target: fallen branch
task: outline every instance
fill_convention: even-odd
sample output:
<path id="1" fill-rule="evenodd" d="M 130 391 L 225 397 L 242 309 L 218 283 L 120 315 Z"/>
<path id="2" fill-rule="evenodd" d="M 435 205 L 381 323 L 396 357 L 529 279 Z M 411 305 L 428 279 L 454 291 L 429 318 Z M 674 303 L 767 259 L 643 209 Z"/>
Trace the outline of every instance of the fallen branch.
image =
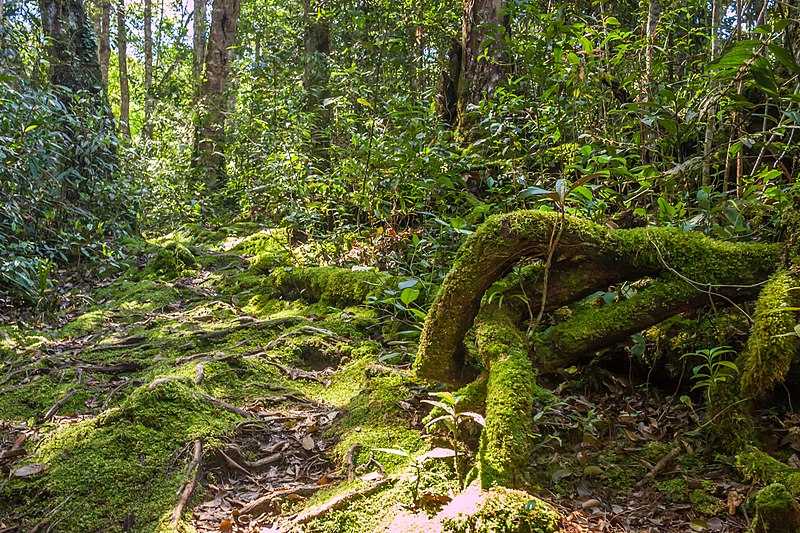
<path id="1" fill-rule="evenodd" d="M 202 441 L 198 439 L 194 441 L 194 447 L 193 456 L 187 471 L 188 477 L 181 491 L 180 497 L 173 511 L 172 515 L 171 524 L 173 528 L 177 527 L 186 505 L 190 499 L 196 485 L 198 475 L 202 458 Z"/>

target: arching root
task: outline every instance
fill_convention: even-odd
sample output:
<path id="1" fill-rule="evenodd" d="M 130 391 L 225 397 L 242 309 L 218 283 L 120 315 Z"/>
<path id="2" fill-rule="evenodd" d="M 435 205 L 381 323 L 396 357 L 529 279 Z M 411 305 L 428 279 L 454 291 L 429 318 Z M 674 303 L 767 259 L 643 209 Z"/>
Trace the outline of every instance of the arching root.
<path id="1" fill-rule="evenodd" d="M 456 384 L 467 374 L 463 339 L 473 325 L 479 357 L 488 374 L 486 389 L 486 424 L 481 439 L 478 466 L 482 485 L 519 486 L 521 466 L 527 458 L 533 396 L 536 389 L 536 369 L 549 372 L 580 361 L 674 315 L 708 305 L 727 306 L 753 297 L 781 261 L 780 245 L 723 242 L 673 228 L 612 229 L 575 217 L 540 211 L 522 211 L 490 218 L 464 242 L 432 305 L 422 332 L 415 368 L 420 377 Z M 531 345 L 519 327 L 541 311 L 578 303 L 585 296 L 619 282 L 641 280 L 636 294 L 605 306 L 579 306 L 567 320 L 546 329 L 533 332 Z M 521 259 L 540 260 L 553 254 L 545 296 L 543 298 L 543 264 L 526 266 L 500 282 Z M 549 250 L 550 237 L 558 224 L 563 224 L 557 250 Z M 785 295 L 791 284 L 784 281 L 779 285 Z"/>

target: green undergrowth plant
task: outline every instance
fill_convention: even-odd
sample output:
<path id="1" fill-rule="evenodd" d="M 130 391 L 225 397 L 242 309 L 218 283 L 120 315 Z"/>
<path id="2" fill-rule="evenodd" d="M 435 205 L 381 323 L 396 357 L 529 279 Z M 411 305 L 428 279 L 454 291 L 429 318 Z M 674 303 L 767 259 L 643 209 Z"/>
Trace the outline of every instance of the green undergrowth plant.
<path id="1" fill-rule="evenodd" d="M 429 394 L 439 400 L 421 400 L 424 402 L 440 410 L 442 413 L 426 422 L 426 428 L 445 426 L 452 446 L 454 461 L 454 470 L 461 486 L 464 482 L 464 476 L 459 455 L 459 448 L 467 449 L 462 438 L 460 425 L 462 421 L 470 420 L 482 427 L 486 424 L 483 416 L 475 412 L 459 410 L 459 397 L 451 392 L 439 392 Z"/>
<path id="2" fill-rule="evenodd" d="M 683 358 L 696 357 L 702 361 L 692 369 L 692 379 L 694 383 L 692 390 L 702 390 L 710 404 L 712 397 L 722 384 L 730 383 L 735 379 L 739 372 L 737 365 L 724 357 L 736 352 L 728 346 L 721 346 L 699 350 L 695 352 L 684 354 Z"/>

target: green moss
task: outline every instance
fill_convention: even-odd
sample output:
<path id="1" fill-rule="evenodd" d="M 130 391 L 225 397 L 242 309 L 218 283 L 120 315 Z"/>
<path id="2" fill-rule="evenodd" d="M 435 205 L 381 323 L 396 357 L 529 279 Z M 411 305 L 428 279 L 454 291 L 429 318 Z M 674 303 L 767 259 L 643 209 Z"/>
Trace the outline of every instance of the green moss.
<path id="1" fill-rule="evenodd" d="M 291 247 L 289 243 L 288 232 L 285 228 L 277 228 L 279 229 L 264 230 L 253 233 L 242 239 L 231 248 L 231 252 L 253 257 L 263 254 L 270 254 L 283 253 L 291 257 Z"/>
<path id="2" fill-rule="evenodd" d="M 444 531 L 455 533 L 555 533 L 558 529 L 560 519 L 558 513 L 548 504 L 524 492 L 500 487 L 496 487 L 480 495 L 477 511 L 470 513 L 455 513 L 442 519 Z M 446 508 L 442 514 L 449 514 Z"/>
<path id="3" fill-rule="evenodd" d="M 800 277 L 787 270 L 782 270 L 774 275 L 762 290 L 756 305 L 756 311 L 754 322 L 748 342 L 737 363 L 741 373 L 740 383 L 741 391 L 744 395 L 759 398 L 769 393 L 775 385 L 783 381 L 797 355 L 800 351 L 800 340 L 793 330 L 797 324 L 797 313 L 794 309 L 800 304 Z"/>
<path id="4" fill-rule="evenodd" d="M 514 324 L 511 317 L 501 309 L 490 306 L 481 311 L 476 328 L 476 338 L 481 356 L 489 370 L 486 392 L 485 426 L 482 433 L 479 454 L 479 464 L 481 483 L 485 489 L 494 485 L 515 486 L 522 484 L 521 468 L 528 458 L 530 440 L 532 432 L 532 421 L 533 398 L 536 387 L 536 375 L 528 355 L 524 336 Z"/>
<path id="5" fill-rule="evenodd" d="M 519 211 L 491 217 L 465 240 L 432 306 L 420 339 L 420 347 L 414 367 L 421 376 L 448 382 L 454 382 L 463 363 L 461 344 L 478 311 L 480 301 L 487 289 L 522 257 L 540 257 L 546 254 L 547 243 L 561 215 L 542 211 Z M 780 255 L 780 247 L 772 245 L 731 243 L 713 240 L 698 233 L 684 232 L 675 228 L 640 228 L 629 230 L 615 230 L 577 217 L 567 216 L 560 242 L 561 260 L 575 259 L 582 256 L 601 260 L 637 271 L 640 277 L 657 274 L 673 269 L 701 284 L 751 284 L 761 282 L 773 272 Z M 687 287 L 674 287 L 688 297 Z M 582 334 L 592 333 L 587 328 L 579 328 Z"/>
<path id="6" fill-rule="evenodd" d="M 344 414 L 331 430 L 331 435 L 339 439 L 333 451 L 341 461 L 355 444 L 361 446 L 355 464 L 362 464 L 374 453 L 382 464 L 390 471 L 395 471 L 407 464 L 406 458 L 380 452 L 373 452 L 375 448 L 399 448 L 416 455 L 426 447 L 420 430 L 412 427 L 412 422 L 399 403 L 407 401 L 411 396 L 409 376 L 402 373 L 371 378 L 367 376 L 371 358 L 361 358 L 348 365 L 337 375 L 328 392 L 323 395 L 330 403 L 344 407 Z"/>
<path id="7" fill-rule="evenodd" d="M 0 500 L 36 511 L 23 521 L 30 526 L 41 518 L 36 512 L 54 511 L 49 522 L 58 524 L 58 530 L 67 532 L 98 531 L 122 531 L 124 521 L 132 518 L 135 531 L 152 531 L 161 518 L 175 504 L 175 493 L 183 478 L 182 461 L 173 462 L 187 442 L 200 438 L 209 443 L 227 434 L 238 420 L 236 416 L 208 404 L 195 394 L 191 388 L 181 382 L 168 382 L 152 390 L 141 386 L 119 406 L 96 418 L 57 428 L 39 447 L 29 461 L 44 464 L 47 468 L 45 475 L 29 480 L 14 480 L 3 489 Z"/>
<path id="8" fill-rule="evenodd" d="M 688 501 L 689 493 L 688 485 L 685 479 L 681 478 L 673 478 L 673 479 L 662 481 L 656 483 L 656 489 L 663 494 L 670 503 L 683 503 Z"/>
<path id="9" fill-rule="evenodd" d="M 316 302 L 339 307 L 346 307 L 350 305 L 360 305 L 366 302 L 369 296 L 380 297 L 385 289 L 392 286 L 395 282 L 394 278 L 388 274 L 372 270 L 363 270 L 355 271 L 334 267 L 305 267 L 303 268 L 280 268 L 273 271 L 270 277 L 273 286 L 278 293 L 286 298 L 292 299 L 301 298 L 307 301 Z"/>
<path id="10" fill-rule="evenodd" d="M 752 533 L 796 533 L 800 527 L 800 508 L 791 492 L 783 485 L 779 483 L 772 483 L 759 491 L 754 498 L 754 505 L 756 513 L 750 528 Z"/>
<path id="11" fill-rule="evenodd" d="M 140 315 L 162 309 L 168 305 L 180 299 L 182 293 L 167 283 L 147 279 L 141 280 L 134 280 L 122 278 L 107 287 L 99 289 L 96 293 L 96 299 L 102 301 L 102 308 L 113 310 L 116 315 Z"/>
<path id="12" fill-rule="evenodd" d="M 79 316 L 60 329 L 60 336 L 65 337 L 79 337 L 98 330 L 102 329 L 102 327 L 109 318 L 110 313 L 106 310 L 93 310 Z"/>
<path id="13" fill-rule="evenodd" d="M 704 481 L 702 483 L 703 487 L 692 490 L 689 495 L 689 501 L 691 502 L 693 510 L 701 514 L 712 516 L 720 513 L 724 508 L 724 502 L 710 493 L 714 488 L 712 483 Z"/>
<path id="14" fill-rule="evenodd" d="M 800 471 L 790 467 L 758 449 L 752 447 L 743 451 L 736 456 L 735 463 L 737 468 L 746 479 L 763 483 L 781 483 L 795 496 L 800 496 Z"/>
<path id="15" fill-rule="evenodd" d="M 182 243 L 175 241 L 171 241 L 158 248 L 155 256 L 148 264 L 145 270 L 145 274 L 151 274 L 168 279 L 172 279 L 181 275 L 188 271 L 196 268 L 199 264 L 193 253 Z"/>

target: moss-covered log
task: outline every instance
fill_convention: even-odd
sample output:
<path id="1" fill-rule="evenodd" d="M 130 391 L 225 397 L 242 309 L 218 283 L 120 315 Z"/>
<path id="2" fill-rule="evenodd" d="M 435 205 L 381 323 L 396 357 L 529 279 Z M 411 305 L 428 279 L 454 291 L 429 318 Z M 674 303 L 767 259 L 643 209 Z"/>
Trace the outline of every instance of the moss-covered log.
<path id="1" fill-rule="evenodd" d="M 556 263 L 584 258 L 597 262 L 619 266 L 621 276 L 647 277 L 665 273 L 676 275 L 701 292 L 703 288 L 725 285 L 728 292 L 748 291 L 755 284 L 762 282 L 774 271 L 780 259 L 780 247 L 776 245 L 752 243 L 731 243 L 714 240 L 697 233 L 685 232 L 675 228 L 639 228 L 628 230 L 616 230 L 576 217 L 541 211 L 519 211 L 513 213 L 492 217 L 464 242 L 432 306 L 422 333 L 415 368 L 420 376 L 447 382 L 457 381 L 463 360 L 462 340 L 477 315 L 482 297 L 489 287 L 508 272 L 521 258 L 542 258 L 547 255 L 551 236 L 563 225 L 556 252 Z"/>

